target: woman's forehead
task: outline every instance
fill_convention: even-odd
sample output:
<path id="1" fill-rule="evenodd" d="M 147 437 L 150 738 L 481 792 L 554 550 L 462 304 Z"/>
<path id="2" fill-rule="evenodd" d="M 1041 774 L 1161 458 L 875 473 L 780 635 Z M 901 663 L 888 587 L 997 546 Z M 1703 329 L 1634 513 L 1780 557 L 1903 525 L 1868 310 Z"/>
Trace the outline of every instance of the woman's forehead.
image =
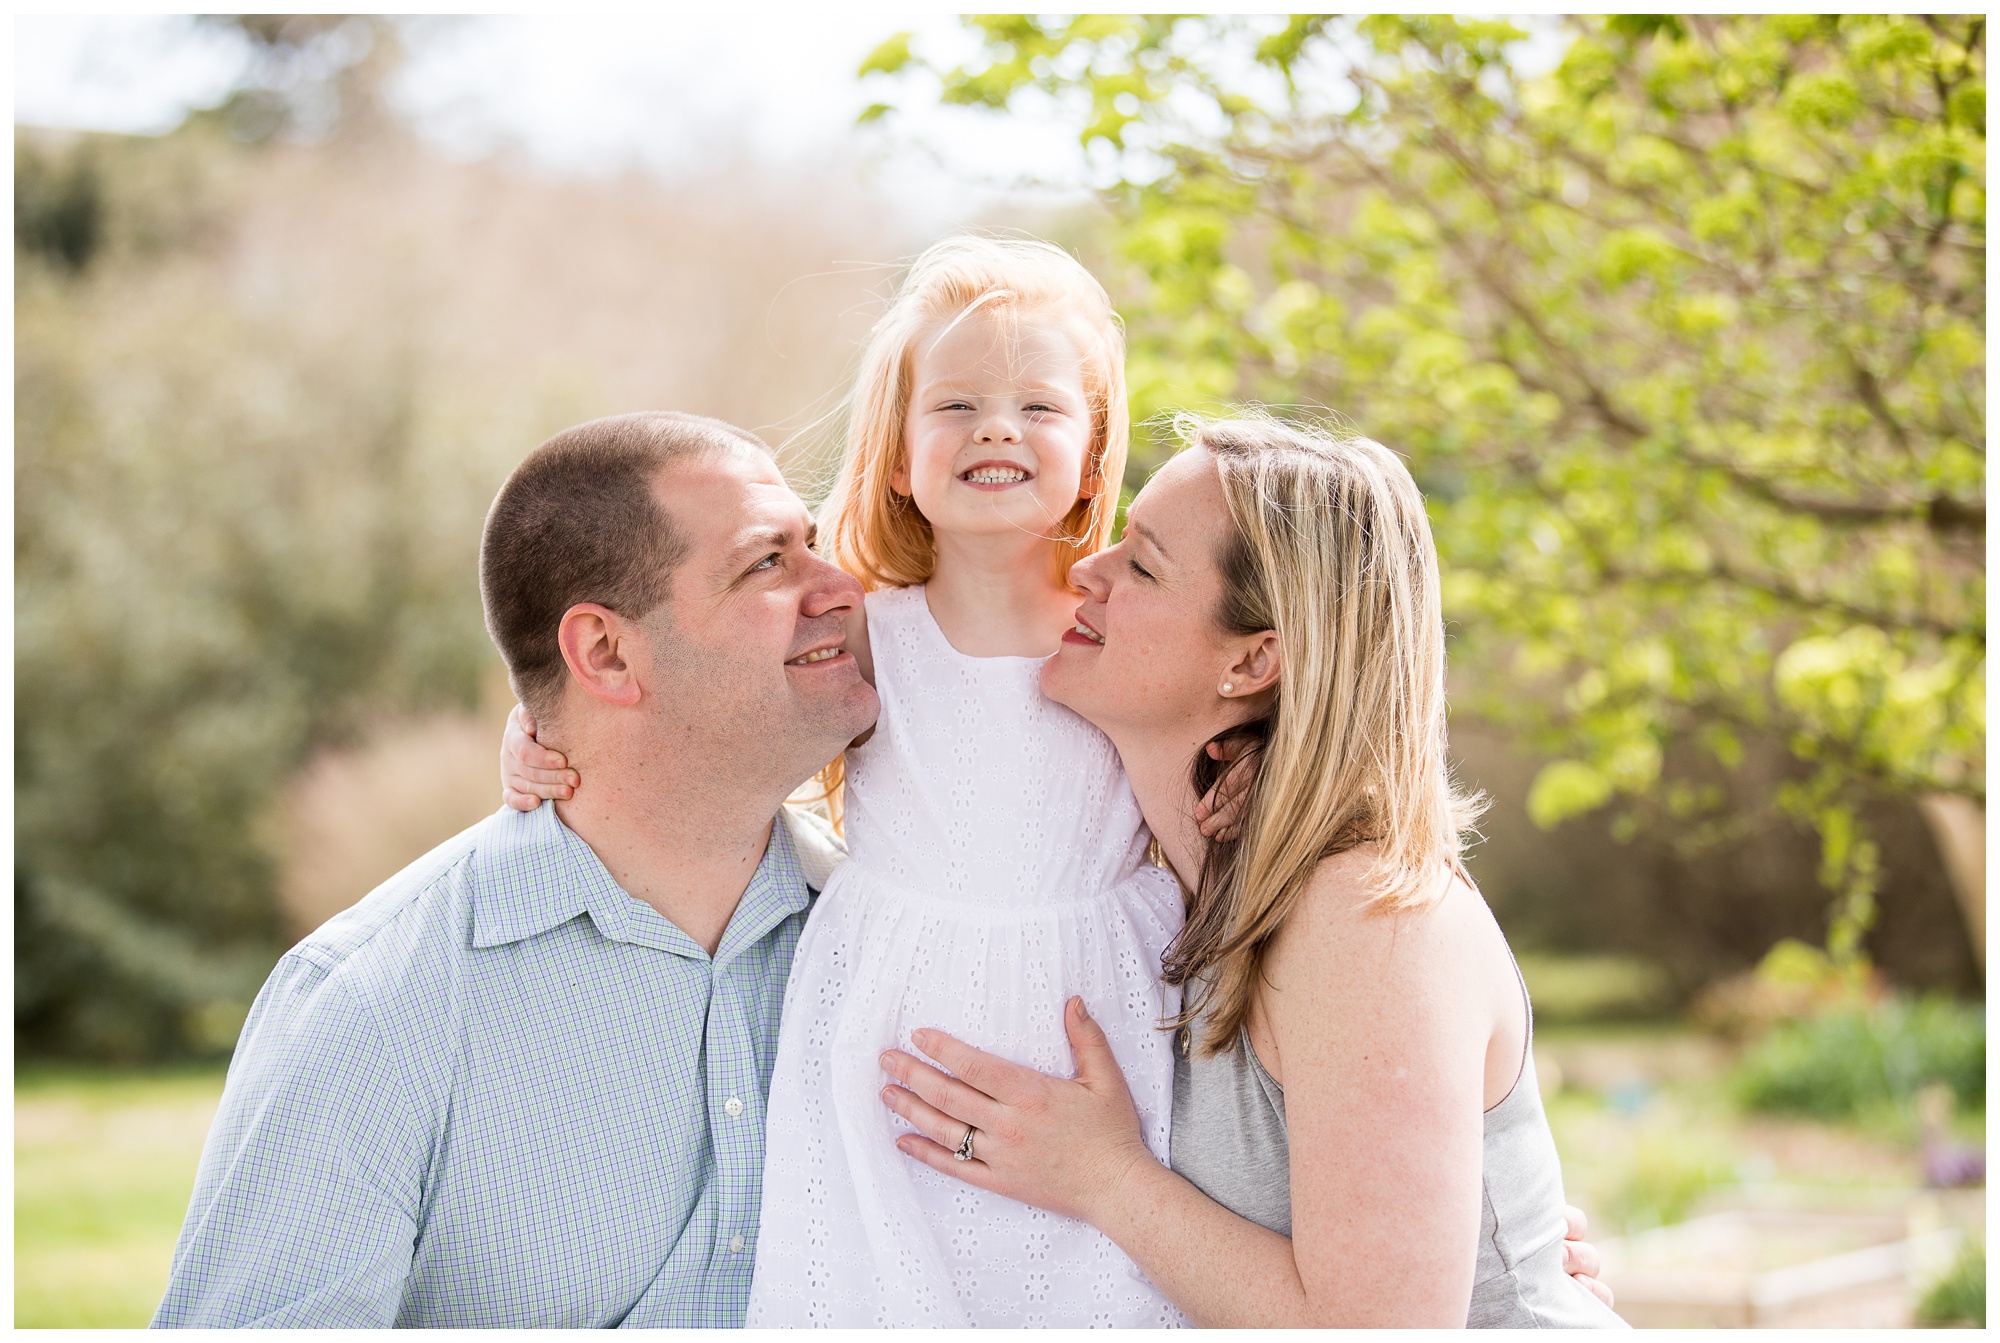
<path id="1" fill-rule="evenodd" d="M 1184 450 L 1164 462 L 1138 493 L 1128 511 L 1128 527 L 1150 540 L 1157 548 L 1173 551 L 1175 537 L 1193 534 L 1213 525 L 1213 515 L 1225 507 L 1212 456 L 1195 446 Z"/>
<path id="2" fill-rule="evenodd" d="M 1157 468 L 1135 497 L 1130 511 L 1138 511 L 1145 502 L 1149 511 L 1190 503 L 1203 492 L 1204 483 L 1213 483 L 1219 486 L 1212 457 L 1201 447 L 1190 447 L 1175 454 Z"/>

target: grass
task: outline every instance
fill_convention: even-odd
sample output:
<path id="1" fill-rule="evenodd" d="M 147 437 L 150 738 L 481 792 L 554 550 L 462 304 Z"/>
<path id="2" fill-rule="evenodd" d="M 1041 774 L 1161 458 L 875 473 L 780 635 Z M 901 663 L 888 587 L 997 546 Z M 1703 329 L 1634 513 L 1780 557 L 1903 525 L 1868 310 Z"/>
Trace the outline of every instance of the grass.
<path id="1" fill-rule="evenodd" d="M 1917 1125 L 1899 1109 L 1893 1123 L 1866 1110 L 1834 1124 L 1808 1116 L 1745 1112 L 1736 1101 L 1729 1050 L 1682 1027 L 1660 1023 L 1538 1030 L 1535 1044 L 1547 1108 L 1562 1160 L 1567 1197 L 1591 1214 L 1593 1239 L 1601 1239 L 1682 1220 L 1713 1194 L 1754 1195 L 1760 1187 L 1828 1190 L 1911 1189 L 1918 1183 Z M 224 1079 L 218 1068 L 180 1071 L 21 1070 L 16 1083 L 16 1326 L 21 1327 L 138 1327 L 148 1322 L 162 1292 L 205 1135 Z M 1983 1254 L 1977 1272 L 1963 1265 L 1938 1288 L 1932 1312 L 1961 1319 L 1983 1314 Z M 1954 1138 L 1984 1144 L 1984 1109 L 1956 1116 Z"/>
<path id="2" fill-rule="evenodd" d="M 176 1071 L 24 1070 L 17 1072 L 15 1111 L 15 1326 L 22 1328 L 117 1328 L 145 1326 L 164 1292 L 173 1248 L 191 1192 L 200 1151 L 222 1087 L 220 1068 Z"/>
<path id="3" fill-rule="evenodd" d="M 1929 1325 L 1985 1327 L 1986 1262 L 1983 1244 L 1969 1243 L 1950 1270 L 1924 1294 L 1917 1311 L 1919 1321 Z"/>

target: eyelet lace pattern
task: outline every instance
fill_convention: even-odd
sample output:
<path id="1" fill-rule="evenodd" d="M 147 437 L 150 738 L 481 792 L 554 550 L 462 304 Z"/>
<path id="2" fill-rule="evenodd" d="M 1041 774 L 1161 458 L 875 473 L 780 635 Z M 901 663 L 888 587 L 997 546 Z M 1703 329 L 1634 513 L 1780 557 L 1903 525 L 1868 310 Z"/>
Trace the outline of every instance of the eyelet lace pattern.
<path id="1" fill-rule="evenodd" d="M 1110 743 L 1088 723 L 1040 694 L 1038 658 L 967 658 L 944 640 L 919 588 L 872 592 L 866 603 L 882 712 L 872 739 L 848 754 L 846 825 L 851 857 L 827 883 L 801 939 L 791 973 L 770 1094 L 757 1259 L 747 1323 L 752 1326 L 1168 1326 L 1186 1323 L 1112 1243 L 1086 1224 L 1013 1202 L 928 1170 L 893 1146 L 908 1126 L 882 1104 L 879 1054 L 927 1026 L 1044 1072 L 1074 1074 L 1060 1013 L 1069 995 L 1081 993 L 1125 1070 L 1150 1148 L 1166 1158 L 1173 1069 L 1170 1038 L 1157 1024 L 1179 1001 L 1160 977 L 1160 957 L 1182 921 L 1181 893 L 1170 872 L 1146 863 L 1149 834 Z"/>

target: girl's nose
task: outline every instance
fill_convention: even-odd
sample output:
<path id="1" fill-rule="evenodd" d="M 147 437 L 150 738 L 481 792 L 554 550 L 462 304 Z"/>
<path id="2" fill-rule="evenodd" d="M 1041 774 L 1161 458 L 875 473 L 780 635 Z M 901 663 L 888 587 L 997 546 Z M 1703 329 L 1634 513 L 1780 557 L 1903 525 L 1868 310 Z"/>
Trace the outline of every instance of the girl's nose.
<path id="1" fill-rule="evenodd" d="M 986 443 L 999 441 L 1017 442 L 1019 438 L 1018 429 L 1011 416 L 992 416 L 983 421 L 979 427 L 977 437 L 979 442 Z"/>

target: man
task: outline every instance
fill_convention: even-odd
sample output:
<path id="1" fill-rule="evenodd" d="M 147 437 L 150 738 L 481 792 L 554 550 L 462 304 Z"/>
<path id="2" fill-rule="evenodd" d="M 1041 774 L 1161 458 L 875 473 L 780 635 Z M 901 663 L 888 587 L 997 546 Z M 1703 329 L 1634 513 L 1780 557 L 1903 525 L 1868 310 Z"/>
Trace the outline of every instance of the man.
<path id="1" fill-rule="evenodd" d="M 598 420 L 562 433 L 532 452 L 503 487 L 488 518 L 480 564 L 488 627 L 523 704 L 581 777 L 569 800 L 525 814 L 507 808 L 438 848 L 296 946 L 274 970 L 243 1028 L 155 1326 L 740 1326 L 745 1312 L 757 1237 L 766 1096 L 790 961 L 813 895 L 841 854 L 783 799 L 876 719 L 880 704 L 843 648 L 846 617 L 862 600 L 858 583 L 812 555 L 810 519 L 757 438 L 712 419 L 659 412 Z"/>
<path id="2" fill-rule="evenodd" d="M 841 645 L 860 586 L 810 552 L 810 519 L 759 440 L 722 423 L 684 414 L 641 414 L 594 421 L 545 442 L 512 475 L 489 513 L 480 560 L 487 623 L 521 701 L 584 775 L 571 800 L 526 815 L 506 808 L 429 854 L 289 952 L 260 993 L 237 1049 L 155 1325 L 740 1326 L 750 1285 L 761 1184 L 763 1111 L 789 962 L 811 900 L 805 845 L 823 883 L 827 854 L 779 816 L 784 797 L 874 721 L 880 704 Z"/>

